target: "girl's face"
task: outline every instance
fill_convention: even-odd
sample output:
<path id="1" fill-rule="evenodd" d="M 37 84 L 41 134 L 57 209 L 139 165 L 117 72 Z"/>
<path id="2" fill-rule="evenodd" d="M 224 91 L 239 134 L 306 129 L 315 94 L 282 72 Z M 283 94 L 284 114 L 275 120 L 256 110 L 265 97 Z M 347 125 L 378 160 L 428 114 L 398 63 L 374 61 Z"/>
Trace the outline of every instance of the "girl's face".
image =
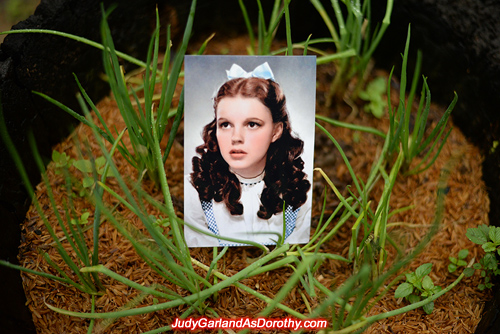
<path id="1" fill-rule="evenodd" d="M 237 96 L 235 97 L 225 97 L 220 100 L 216 112 L 216 135 L 219 148 L 223 158 L 234 172 L 246 178 L 251 178 L 258 175 L 265 169 L 267 153 L 270 144 L 280 138 L 284 126 L 281 122 L 274 125 L 270 110 L 256 98 L 248 98 Z"/>

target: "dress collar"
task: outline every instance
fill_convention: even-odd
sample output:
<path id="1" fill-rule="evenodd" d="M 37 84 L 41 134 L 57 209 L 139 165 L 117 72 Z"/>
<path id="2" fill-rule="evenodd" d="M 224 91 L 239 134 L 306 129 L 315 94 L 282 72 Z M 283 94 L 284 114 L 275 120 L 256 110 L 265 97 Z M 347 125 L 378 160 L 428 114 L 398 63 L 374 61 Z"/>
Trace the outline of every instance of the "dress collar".
<path id="1" fill-rule="evenodd" d="M 241 184 L 247 185 L 251 185 L 259 183 L 264 179 L 265 174 L 265 170 L 264 170 L 258 175 L 252 178 L 246 178 L 237 174 L 230 169 L 230 170 L 238 179 Z"/>

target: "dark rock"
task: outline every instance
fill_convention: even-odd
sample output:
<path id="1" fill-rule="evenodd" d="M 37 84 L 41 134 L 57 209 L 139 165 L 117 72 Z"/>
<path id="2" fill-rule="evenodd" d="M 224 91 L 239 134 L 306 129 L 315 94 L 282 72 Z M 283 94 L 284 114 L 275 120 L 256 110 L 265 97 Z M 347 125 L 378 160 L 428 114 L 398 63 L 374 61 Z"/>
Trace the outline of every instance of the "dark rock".
<path id="1" fill-rule="evenodd" d="M 5 119 L 5 123 L 25 166 L 31 182 L 35 185 L 39 180 L 39 173 L 34 163 L 27 139 L 27 131 L 32 131 L 43 159 L 49 159 L 52 147 L 68 134 L 70 129 L 75 123 L 74 119 L 58 108 L 31 92 L 38 91 L 50 96 L 80 113 L 75 96 L 78 89 L 72 74 L 75 73 L 93 100 L 97 101 L 109 93 L 109 87 L 99 77 L 103 71 L 100 51 L 84 44 L 50 34 L 9 34 L 0 46 L 0 100 Z M 93 0 L 82 1 L 70 0 L 42 1 L 34 15 L 14 26 L 14 30 L 32 28 L 57 30 L 100 41 L 101 1 Z M 19 225 L 23 220 L 30 201 L 15 166 L 3 143 L 0 139 L 0 211 L 1 223 L 0 258 L 16 264 L 20 237 Z M 145 58 L 151 32 L 154 27 L 155 1 L 143 1 L 139 7 L 133 0 L 120 1 L 108 20 L 117 49 L 139 58 Z M 0 319 L 3 333 L 35 333 L 30 313 L 25 304 L 26 300 L 18 271 L 0 266 L 0 284 L 1 288 Z M 104 0 L 104 7 L 109 8 L 113 2 Z"/>
<path id="2" fill-rule="evenodd" d="M 458 93 L 459 100 L 452 114 L 454 122 L 473 144 L 481 149 L 485 159 L 483 163 L 483 178 L 487 187 L 490 200 L 489 222 L 493 225 L 500 227 L 500 148 L 493 149 L 500 140 L 500 34 L 500 2 L 493 0 L 396 0 L 390 26 L 375 55 L 377 66 L 388 69 L 400 63 L 400 54 L 404 49 L 408 26 L 411 22 L 411 41 L 410 46 L 412 54 L 410 67 L 415 63 L 416 50 L 421 49 L 423 56 L 421 73 L 427 77 L 433 101 L 447 106 L 452 100 L 454 91 Z M 486 305 L 482 320 L 475 333 L 497 333 L 500 326 L 500 295 L 498 283 L 493 291 L 494 299 Z M 372 6 L 379 21 L 384 13 L 386 0 L 373 0 Z"/>

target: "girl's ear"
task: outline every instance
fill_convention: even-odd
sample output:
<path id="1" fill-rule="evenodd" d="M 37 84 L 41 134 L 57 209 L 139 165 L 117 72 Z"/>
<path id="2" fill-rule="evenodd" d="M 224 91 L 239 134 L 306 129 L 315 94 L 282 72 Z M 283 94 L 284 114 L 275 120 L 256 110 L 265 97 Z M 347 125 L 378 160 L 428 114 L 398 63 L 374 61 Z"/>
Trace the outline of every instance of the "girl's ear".
<path id="1" fill-rule="evenodd" d="M 274 124 L 273 134 L 272 141 L 273 142 L 274 142 L 280 138 L 282 134 L 283 130 L 283 124 L 284 123 L 280 122 L 276 124 Z"/>

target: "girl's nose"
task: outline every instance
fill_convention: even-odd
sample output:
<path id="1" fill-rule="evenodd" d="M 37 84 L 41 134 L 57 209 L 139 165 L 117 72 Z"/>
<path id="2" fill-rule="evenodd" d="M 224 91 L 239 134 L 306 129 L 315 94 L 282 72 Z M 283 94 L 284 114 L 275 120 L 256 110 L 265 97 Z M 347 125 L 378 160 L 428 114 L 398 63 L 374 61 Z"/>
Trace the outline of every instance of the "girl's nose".
<path id="1" fill-rule="evenodd" d="M 243 143 L 244 135 L 243 137 L 242 129 L 238 127 L 235 127 L 233 130 L 231 139 L 232 143 L 232 144 L 239 143 Z"/>

